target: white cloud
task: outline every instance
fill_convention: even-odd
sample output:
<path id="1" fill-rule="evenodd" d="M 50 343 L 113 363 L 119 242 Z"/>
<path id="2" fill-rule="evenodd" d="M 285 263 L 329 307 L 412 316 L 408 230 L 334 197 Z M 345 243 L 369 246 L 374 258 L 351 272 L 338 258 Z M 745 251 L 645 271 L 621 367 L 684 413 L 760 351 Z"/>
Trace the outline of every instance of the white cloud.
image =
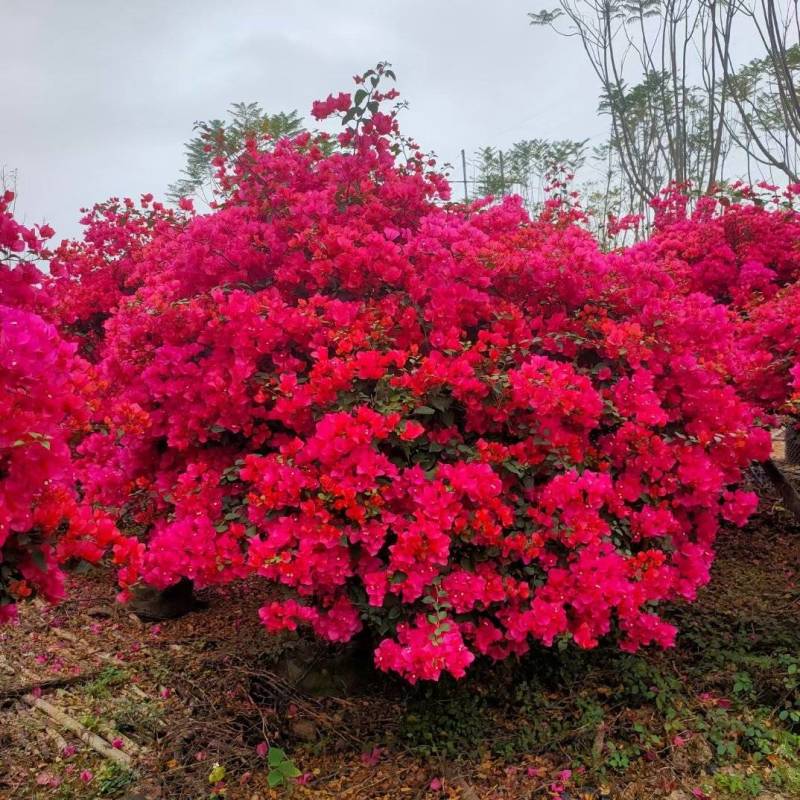
<path id="1" fill-rule="evenodd" d="M 162 194 L 182 167 L 182 149 L 195 120 L 223 115 L 230 102 L 257 100 L 269 110 L 308 110 L 313 99 L 350 87 L 351 76 L 385 58 L 392 62 L 398 75 L 398 87 L 411 106 L 402 119 L 404 129 L 445 160 L 457 163 L 462 146 L 470 153 L 483 144 L 502 145 L 533 136 L 582 137 L 605 129 L 605 122 L 596 118 L 596 83 L 576 47 L 549 32 L 527 26 L 528 3 L 517 0 L 442 2 L 413 0 L 372 4 L 307 0 L 303 2 L 187 0 L 126 2 L 102 0 L 0 0 L 0 23 L 4 31 L 4 62 L 8 65 L 0 114 L 0 165 L 18 169 L 18 212 L 28 223 L 49 220 L 60 236 L 77 234 L 78 208 L 110 196 L 135 196 L 146 191 Z"/>

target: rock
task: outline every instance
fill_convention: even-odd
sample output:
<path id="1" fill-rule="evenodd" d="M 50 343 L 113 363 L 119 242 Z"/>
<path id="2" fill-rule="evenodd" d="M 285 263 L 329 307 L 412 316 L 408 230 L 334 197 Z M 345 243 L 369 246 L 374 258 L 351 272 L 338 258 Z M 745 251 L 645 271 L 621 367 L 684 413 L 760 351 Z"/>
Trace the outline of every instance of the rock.
<path id="1" fill-rule="evenodd" d="M 310 720 L 302 719 L 297 719 L 292 721 L 290 728 L 292 735 L 301 740 L 301 741 L 310 742 L 316 741 L 317 737 L 317 730 L 315 725 Z"/>
<path id="2" fill-rule="evenodd" d="M 113 615 L 113 611 L 110 607 L 106 606 L 95 606 L 88 609 L 86 613 L 88 616 L 96 618 L 109 618 Z"/>

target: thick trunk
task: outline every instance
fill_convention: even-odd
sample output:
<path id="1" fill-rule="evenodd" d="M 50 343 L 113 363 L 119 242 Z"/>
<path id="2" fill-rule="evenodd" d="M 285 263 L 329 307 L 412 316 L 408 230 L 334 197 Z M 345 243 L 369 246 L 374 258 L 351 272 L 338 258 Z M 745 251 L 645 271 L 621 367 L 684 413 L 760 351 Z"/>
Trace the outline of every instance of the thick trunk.
<path id="1" fill-rule="evenodd" d="M 785 459 L 788 464 L 795 465 L 800 465 L 800 429 L 798 429 L 798 419 L 792 419 L 785 427 Z"/>
<path id="2" fill-rule="evenodd" d="M 800 495 L 788 479 L 771 459 L 766 461 L 762 462 L 761 466 L 769 479 L 779 494 L 787 511 L 791 512 L 800 523 Z"/>
<path id="3" fill-rule="evenodd" d="M 197 609 L 206 607 L 207 604 L 197 599 L 194 594 L 194 585 L 190 579 L 182 578 L 179 582 L 162 590 L 147 586 L 140 587 L 134 591 L 134 597 L 130 604 L 131 610 L 139 617 L 146 620 L 161 620 L 177 618 Z"/>

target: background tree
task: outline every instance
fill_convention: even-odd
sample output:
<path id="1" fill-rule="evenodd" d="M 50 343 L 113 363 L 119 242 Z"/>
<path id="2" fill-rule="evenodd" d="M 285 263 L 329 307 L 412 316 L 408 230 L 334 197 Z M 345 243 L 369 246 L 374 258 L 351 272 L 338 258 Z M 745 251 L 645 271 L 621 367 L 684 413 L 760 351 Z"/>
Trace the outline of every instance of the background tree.
<path id="1" fill-rule="evenodd" d="M 500 196 L 514 193 L 522 196 L 529 210 L 535 210 L 543 199 L 546 176 L 558 169 L 573 173 L 586 163 L 588 139 L 580 140 L 567 139 L 557 140 L 536 138 L 518 141 L 505 150 L 488 146 L 478 150 L 475 156 L 476 177 L 474 183 L 477 196 L 491 195 Z"/>
<path id="2" fill-rule="evenodd" d="M 787 2 L 741 0 L 724 5 L 723 19 L 712 26 L 715 47 L 721 64 L 723 89 L 737 111 L 726 118 L 728 130 L 737 146 L 746 153 L 749 172 L 751 161 L 794 182 L 799 181 L 800 108 L 800 19 L 797 0 Z M 753 59 L 738 68 L 734 66 L 730 45 L 731 37 L 725 34 L 735 14 L 757 35 L 765 54 Z M 716 11 L 720 3 L 711 3 L 712 11 Z"/>
<path id="3" fill-rule="evenodd" d="M 178 181 L 170 185 L 168 195 L 174 202 L 183 197 L 197 195 L 206 202 L 211 202 L 215 191 L 219 189 L 215 176 L 216 169 L 213 163 L 216 158 L 222 158 L 227 162 L 234 161 L 243 149 L 247 140 L 255 137 L 264 143 L 299 134 L 304 130 L 302 118 L 296 110 L 272 114 L 265 112 L 258 102 L 246 103 L 241 102 L 230 105 L 228 120 L 215 119 L 195 122 L 194 129 L 196 135 L 185 144 L 186 164 Z"/>
<path id="4" fill-rule="evenodd" d="M 562 0 L 556 9 L 529 14 L 532 25 L 547 25 L 562 35 L 578 39 L 600 83 L 600 111 L 610 118 L 607 163 L 615 168 L 614 180 L 628 196 L 626 211 L 642 214 L 649 219 L 649 201 L 669 182 L 690 183 L 696 191 L 706 191 L 733 177 L 797 180 L 797 167 L 800 115 L 797 84 L 800 56 L 797 0 L 736 0 L 724 3 L 713 0 Z M 766 54 L 736 67 L 734 43 L 756 40 Z"/>

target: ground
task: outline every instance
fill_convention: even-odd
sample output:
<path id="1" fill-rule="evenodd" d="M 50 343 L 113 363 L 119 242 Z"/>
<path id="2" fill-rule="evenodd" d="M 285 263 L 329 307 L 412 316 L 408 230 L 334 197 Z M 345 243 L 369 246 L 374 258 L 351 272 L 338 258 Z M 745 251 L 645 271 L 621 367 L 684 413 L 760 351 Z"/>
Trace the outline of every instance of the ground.
<path id="1" fill-rule="evenodd" d="M 667 611 L 682 631 L 673 651 L 624 655 L 609 645 L 593 651 L 536 651 L 520 662 L 478 666 L 465 681 L 413 688 L 369 670 L 350 653 L 333 652 L 295 636 L 269 637 L 258 624 L 257 609 L 270 589 L 255 583 L 203 593 L 209 607 L 174 621 L 146 625 L 114 602 L 113 576 L 100 570 L 74 578 L 70 601 L 54 610 L 33 604 L 23 610 L 20 625 L 0 630 L 0 798 L 168 800 L 265 800 L 269 798 L 404 798 L 421 799 L 621 798 L 625 800 L 727 798 L 800 799 L 800 528 L 768 497 L 747 529 L 722 533 L 712 581 L 695 603 Z M 78 737 L 93 731 L 105 755 Z M 268 784 L 296 771 L 300 778 L 272 788 Z"/>

